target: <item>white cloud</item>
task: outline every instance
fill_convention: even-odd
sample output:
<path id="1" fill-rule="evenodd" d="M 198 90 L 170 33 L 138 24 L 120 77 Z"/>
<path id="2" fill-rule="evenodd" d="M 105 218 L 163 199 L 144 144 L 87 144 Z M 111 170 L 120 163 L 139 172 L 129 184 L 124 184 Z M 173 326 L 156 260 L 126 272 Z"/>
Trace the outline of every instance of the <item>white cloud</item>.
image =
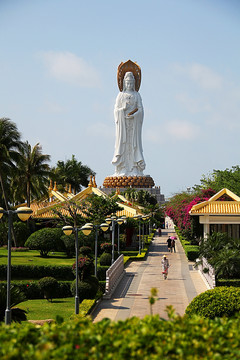
<path id="1" fill-rule="evenodd" d="M 47 52 L 42 52 L 40 55 L 50 75 L 60 81 L 76 85 L 83 87 L 98 87 L 100 82 L 99 75 L 96 70 L 83 59 L 70 52 L 56 52 L 51 51 Z"/>
<path id="2" fill-rule="evenodd" d="M 197 97 L 198 98 L 194 98 L 190 96 L 186 93 L 178 93 L 175 98 L 180 103 L 191 113 L 195 113 L 193 114 L 200 112 L 209 111 L 211 110 L 211 106 L 207 100 Z"/>
<path id="3" fill-rule="evenodd" d="M 168 121 L 158 126 L 153 127 L 147 129 L 144 133 L 144 137 L 143 142 L 148 141 L 146 142 L 151 142 L 155 144 L 163 144 L 168 142 L 171 140 L 181 140 L 185 141 L 188 140 L 190 141 L 196 138 L 200 131 L 200 128 L 196 125 L 188 121 L 183 121 L 178 119 L 174 120 Z"/>
<path id="4" fill-rule="evenodd" d="M 113 140 L 115 137 L 115 131 L 113 126 L 109 126 L 104 123 L 94 123 L 92 124 L 86 128 L 87 133 L 93 137 L 95 137 L 101 139 Z"/>
<path id="5" fill-rule="evenodd" d="M 199 130 L 198 126 L 187 121 L 175 120 L 171 121 L 170 121 L 166 124 L 165 125 L 167 134 L 175 139 L 182 140 L 191 140 L 195 138 L 199 131 Z"/>
<path id="6" fill-rule="evenodd" d="M 222 89 L 223 83 L 223 79 L 220 75 L 215 72 L 210 68 L 203 65 L 201 64 L 196 63 L 186 66 L 179 65 L 179 64 L 175 65 L 175 69 L 179 72 L 185 74 L 202 88 L 207 89 L 217 90 L 218 89 Z"/>

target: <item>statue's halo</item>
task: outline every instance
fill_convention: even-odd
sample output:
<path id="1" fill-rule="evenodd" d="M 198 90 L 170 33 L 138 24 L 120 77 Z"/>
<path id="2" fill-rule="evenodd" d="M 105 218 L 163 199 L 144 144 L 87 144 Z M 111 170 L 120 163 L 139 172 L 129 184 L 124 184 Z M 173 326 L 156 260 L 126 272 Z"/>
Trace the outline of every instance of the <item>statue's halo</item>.
<path id="1" fill-rule="evenodd" d="M 135 90 L 138 91 L 139 91 L 140 86 L 141 82 L 141 69 L 139 65 L 135 62 L 133 62 L 130 60 L 128 60 L 128 61 L 124 63 L 122 61 L 118 67 L 117 76 L 117 80 L 119 89 L 122 93 L 123 89 L 123 82 L 124 76 L 126 72 L 132 72 L 135 78 Z"/>

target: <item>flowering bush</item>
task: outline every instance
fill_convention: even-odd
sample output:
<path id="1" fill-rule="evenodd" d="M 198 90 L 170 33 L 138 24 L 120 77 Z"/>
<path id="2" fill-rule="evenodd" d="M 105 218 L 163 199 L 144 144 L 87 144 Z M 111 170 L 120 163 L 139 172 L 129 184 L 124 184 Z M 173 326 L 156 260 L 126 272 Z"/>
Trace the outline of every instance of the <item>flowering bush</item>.
<path id="1" fill-rule="evenodd" d="M 106 252 L 111 253 L 112 249 L 112 244 L 110 243 L 102 243 L 100 246 L 102 252 Z M 117 248 L 116 244 L 114 244 L 114 245 L 114 249 L 116 252 Z"/>
<path id="2" fill-rule="evenodd" d="M 13 251 L 20 252 L 29 251 L 29 248 L 25 247 L 12 247 L 11 250 Z"/>
<path id="3" fill-rule="evenodd" d="M 179 231 L 184 231 L 191 232 L 191 218 L 188 212 L 191 210 L 192 206 L 199 203 L 207 200 L 215 194 L 215 191 L 211 189 L 202 189 L 200 194 L 196 196 L 197 195 L 185 193 L 178 194 L 171 198 L 167 205 L 165 209 L 166 215 L 170 217 L 173 221 L 176 226 L 181 230 Z"/>
<path id="4" fill-rule="evenodd" d="M 80 280 L 84 280 L 93 274 L 94 269 L 93 260 L 88 257 L 80 257 L 78 260 L 78 271 Z M 73 265 L 73 271 L 75 275 L 76 273 L 76 261 Z"/>

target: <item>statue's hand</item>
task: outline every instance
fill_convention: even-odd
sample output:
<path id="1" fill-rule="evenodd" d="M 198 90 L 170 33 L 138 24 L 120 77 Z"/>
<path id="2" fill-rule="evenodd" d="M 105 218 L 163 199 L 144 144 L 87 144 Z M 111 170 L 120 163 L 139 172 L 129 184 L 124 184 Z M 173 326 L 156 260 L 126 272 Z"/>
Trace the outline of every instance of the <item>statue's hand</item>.
<path id="1" fill-rule="evenodd" d="M 135 117 L 133 115 L 129 115 L 129 114 L 124 117 L 127 119 L 133 119 Z"/>

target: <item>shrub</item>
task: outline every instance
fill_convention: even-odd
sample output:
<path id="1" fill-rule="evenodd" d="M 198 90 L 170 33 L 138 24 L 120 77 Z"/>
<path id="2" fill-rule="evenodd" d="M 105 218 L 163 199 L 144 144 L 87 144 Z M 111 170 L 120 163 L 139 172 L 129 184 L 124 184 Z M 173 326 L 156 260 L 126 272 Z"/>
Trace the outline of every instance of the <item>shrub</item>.
<path id="1" fill-rule="evenodd" d="M 110 266 L 111 264 L 112 259 L 112 255 L 110 253 L 104 252 L 106 253 L 103 253 L 100 257 L 99 261 L 101 266 Z"/>
<path id="2" fill-rule="evenodd" d="M 35 250 L 39 250 L 42 257 L 46 257 L 48 255 L 49 251 L 57 251 L 59 248 L 60 239 L 62 234 L 61 229 L 44 228 L 44 229 L 39 230 L 30 235 L 25 244 L 25 246 L 30 248 L 31 249 Z"/>
<path id="3" fill-rule="evenodd" d="M 217 287 L 201 294 L 194 298 L 187 308 L 185 313 L 190 316 L 196 314 L 206 318 L 211 318 L 227 316 L 227 317 L 231 317 L 239 313 L 240 309 L 240 289 L 233 287 Z"/>
<path id="4" fill-rule="evenodd" d="M 101 265 L 97 267 L 97 277 L 99 281 L 105 281 L 106 279 L 106 271 L 108 270 L 109 266 L 103 266 Z"/>
<path id="5" fill-rule="evenodd" d="M 91 247 L 87 246 L 82 246 L 79 251 L 82 256 L 86 256 L 90 258 L 91 256 L 92 258 L 92 251 Z"/>
<path id="6" fill-rule="evenodd" d="M 187 260 L 193 261 L 198 258 L 199 254 L 199 246 L 195 245 L 187 245 L 183 246 L 187 257 L 189 259 Z"/>
<path id="7" fill-rule="evenodd" d="M 177 317 L 169 321 L 163 321 L 157 316 L 147 316 L 143 319 L 133 317 L 124 321 L 113 322 L 107 318 L 94 324 L 90 318 L 82 318 L 78 316 L 61 324 L 50 324 L 39 328 L 31 324 L 4 326 L 0 327 L 0 359 L 9 359 L 27 360 L 36 359 L 79 359 L 83 360 L 94 359 L 104 360 L 109 359 L 131 359 L 154 360 L 158 359 L 179 360 L 186 359 L 190 360 L 197 359 L 239 359 L 240 335 L 239 331 L 240 325 L 240 318 L 229 322 L 229 319 L 217 319 L 213 320 L 197 318 L 187 318 Z"/>
<path id="8" fill-rule="evenodd" d="M 23 265 L 12 265 L 11 270 L 12 268 L 11 273 L 12 279 L 39 279 L 43 277 L 50 276 L 51 276 L 57 279 L 68 280 L 72 280 L 74 279 L 74 275 L 72 271 L 72 267 L 70 266 L 57 266 Z M 7 271 L 7 266 L 5 265 L 0 265 L 0 279 L 4 280 L 6 279 Z"/>
<path id="9" fill-rule="evenodd" d="M 63 235 L 62 234 L 61 239 L 64 245 L 64 252 L 66 253 L 67 257 L 73 257 L 75 254 L 75 235 L 73 234 L 69 235 Z"/>
<path id="10" fill-rule="evenodd" d="M 112 244 L 110 243 L 105 243 L 107 242 L 103 243 L 100 245 L 100 247 L 102 252 L 104 252 L 111 253 L 112 251 Z M 116 245 L 115 246 L 116 248 Z"/>
<path id="11" fill-rule="evenodd" d="M 78 291 L 79 301 L 81 301 L 84 299 L 94 299 L 96 295 L 99 288 L 99 283 L 96 277 L 92 276 L 90 277 L 84 281 L 79 281 L 78 286 Z M 71 292 L 74 297 L 76 293 L 76 283 L 75 279 L 72 283 L 71 288 Z"/>
<path id="12" fill-rule="evenodd" d="M 79 257 L 78 260 L 78 272 L 80 280 L 82 281 L 86 279 L 94 273 L 94 267 L 93 260 L 88 257 Z M 76 261 L 73 265 L 73 271 L 75 275 L 76 273 Z"/>
<path id="13" fill-rule="evenodd" d="M 219 286 L 227 286 L 240 287 L 240 279 L 217 279 L 216 285 Z"/>
<path id="14" fill-rule="evenodd" d="M 45 277 L 39 280 L 39 285 L 44 295 L 44 299 L 45 297 L 48 301 L 51 300 L 52 302 L 52 298 L 56 296 L 58 285 L 58 283 L 56 279 L 52 277 Z"/>

